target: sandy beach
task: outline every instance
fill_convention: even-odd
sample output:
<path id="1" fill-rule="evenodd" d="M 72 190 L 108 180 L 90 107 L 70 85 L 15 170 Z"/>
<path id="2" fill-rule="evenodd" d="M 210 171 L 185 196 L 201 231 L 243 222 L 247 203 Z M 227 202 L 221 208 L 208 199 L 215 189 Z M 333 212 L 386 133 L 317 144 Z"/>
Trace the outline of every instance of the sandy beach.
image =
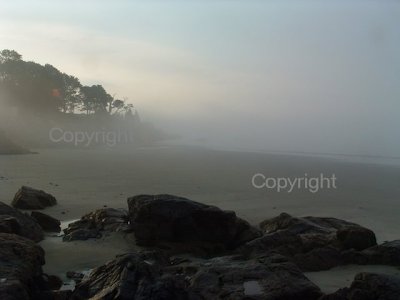
<path id="1" fill-rule="evenodd" d="M 214 150 L 192 146 L 170 146 L 154 148 L 108 148 L 92 150 L 78 149 L 38 149 L 39 154 L 0 156 L 1 173 L 0 188 L 1 200 L 10 204 L 16 191 L 23 185 L 41 189 L 57 198 L 58 204 L 43 211 L 64 222 L 63 226 L 87 213 L 103 207 L 127 208 L 126 198 L 139 194 L 172 194 L 219 207 L 226 210 L 233 210 L 240 217 L 255 225 L 282 212 L 286 212 L 294 216 L 329 216 L 357 223 L 374 231 L 377 235 L 378 243 L 399 238 L 400 221 L 398 217 L 400 188 L 400 167 L 381 164 L 363 163 L 317 157 Z M 141 249 L 134 244 L 133 234 L 126 236 L 119 233 L 113 233 L 98 240 L 79 241 L 67 243 L 61 242 L 61 238 L 48 236 L 40 244 L 46 252 L 46 264 L 43 271 L 65 278 L 65 272 L 69 270 L 88 270 L 114 258 L 118 254 Z M 308 177 L 336 174 L 336 189 L 320 189 L 315 194 L 304 188 L 296 188 L 291 192 L 265 188 L 257 189 L 252 184 L 252 176 L 262 172 L 266 177 L 281 178 L 303 177 L 306 172 Z M 323 290 L 330 291 L 346 283 L 350 284 L 352 277 L 361 270 L 375 270 L 380 267 L 345 266 L 310 276 Z M 397 273 L 396 268 L 384 267 L 383 272 Z"/>

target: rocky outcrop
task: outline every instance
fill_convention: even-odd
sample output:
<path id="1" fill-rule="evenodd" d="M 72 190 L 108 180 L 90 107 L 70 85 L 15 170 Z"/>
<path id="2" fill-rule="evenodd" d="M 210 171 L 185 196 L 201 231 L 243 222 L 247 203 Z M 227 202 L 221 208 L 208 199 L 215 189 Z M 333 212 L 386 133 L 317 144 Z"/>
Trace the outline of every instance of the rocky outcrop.
<path id="1" fill-rule="evenodd" d="M 60 227 L 61 223 L 60 221 L 46 214 L 40 212 L 32 211 L 31 213 L 31 217 L 35 219 L 41 227 L 42 229 L 46 231 L 58 232 L 62 231 Z"/>
<path id="2" fill-rule="evenodd" d="M 16 208 L 23 209 L 32 210 L 39 209 L 43 209 L 46 207 L 56 205 L 57 203 L 56 199 L 51 195 L 44 192 L 44 191 L 25 186 L 22 186 L 15 195 L 11 205 Z"/>
<path id="3" fill-rule="evenodd" d="M 334 246 L 340 247 L 343 249 L 349 249 L 353 248 L 357 250 L 362 250 L 377 245 L 375 235 L 372 231 L 354 223 L 334 218 L 310 217 L 299 218 L 293 217 L 286 213 L 279 214 L 279 216 L 262 222 L 260 226 L 264 233 L 268 234 L 284 229 L 289 230 L 300 236 L 304 240 L 310 244 L 311 243 L 316 242 L 321 245 L 326 244 L 331 244 Z"/>
<path id="4" fill-rule="evenodd" d="M 214 206 L 210 206 L 183 198 L 165 194 L 163 195 L 138 195 L 128 199 L 129 213 L 130 224 L 134 232 L 138 244 L 146 246 L 153 246 L 162 243 L 183 243 L 191 245 L 200 245 L 203 243 L 207 245 L 215 245 L 217 249 L 234 249 L 244 243 L 261 236 L 260 230 L 251 226 L 245 221 L 237 217 L 235 213 L 231 211 L 224 211 Z"/>
<path id="5" fill-rule="evenodd" d="M 265 235 L 246 244 L 237 249 L 235 253 L 241 254 L 250 259 L 252 259 L 276 253 L 282 254 L 304 271 L 315 271 L 326 270 L 341 265 L 349 263 L 356 263 L 356 258 L 362 261 L 361 257 L 368 257 L 368 254 L 359 256 L 360 250 L 365 250 L 365 254 L 376 245 L 376 241 L 375 234 L 370 230 L 359 225 L 342 220 L 331 218 L 308 217 L 302 218 L 296 218 L 284 213 L 276 217 L 265 221 L 259 224 Z M 382 262 L 382 256 L 378 261 Z"/>
<path id="6" fill-rule="evenodd" d="M 305 299 L 310 300 L 317 299 L 322 295 L 318 287 L 309 281 L 295 265 L 287 261 L 271 258 L 263 260 L 243 260 L 237 256 L 230 256 L 206 260 L 200 263 L 183 263 L 173 267 L 166 255 L 160 252 L 146 252 L 138 254 L 132 253 L 119 256 L 114 260 L 94 270 L 87 279 L 77 285 L 71 300 L 77 300 L 93 298 L 98 300 L 125 299 L 206 299 L 261 299 L 288 300 L 293 299 L 300 300 Z"/>
<path id="7" fill-rule="evenodd" d="M 69 224 L 68 228 L 64 230 L 65 234 L 63 238 L 64 241 L 82 240 L 86 240 L 90 238 L 101 238 L 102 234 L 101 231 L 116 231 L 120 232 L 125 231 L 132 231 L 128 223 L 128 214 L 126 210 L 121 209 L 107 208 L 104 209 L 100 209 L 85 215 L 79 220 L 70 224 Z"/>
<path id="8" fill-rule="evenodd" d="M 20 211 L 0 201 L 0 232 L 7 233 L 13 233 L 32 240 L 38 242 L 42 240 L 44 236 L 42 229 L 34 218 L 30 217 L 28 214 L 20 212 Z"/>
<path id="9" fill-rule="evenodd" d="M 344 288 L 339 290 L 333 294 L 327 295 L 322 296 L 319 300 L 400 300 L 400 278 L 396 276 L 391 276 L 382 274 L 372 273 L 360 273 L 355 276 L 354 280 L 349 288 Z"/>

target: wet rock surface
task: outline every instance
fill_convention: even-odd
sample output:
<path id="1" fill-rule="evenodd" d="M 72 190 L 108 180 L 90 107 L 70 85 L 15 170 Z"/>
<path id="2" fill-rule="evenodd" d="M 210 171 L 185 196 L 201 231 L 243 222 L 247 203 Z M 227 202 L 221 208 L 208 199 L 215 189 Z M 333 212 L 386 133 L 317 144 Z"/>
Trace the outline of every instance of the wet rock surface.
<path id="1" fill-rule="evenodd" d="M 128 199 L 129 213 L 130 224 L 135 234 L 138 244 L 153 246 L 159 243 L 166 243 L 170 242 L 197 245 L 204 243 L 207 245 L 218 245 L 226 249 L 234 249 L 244 243 L 261 236 L 260 230 L 252 226 L 245 221 L 237 217 L 235 213 L 231 211 L 224 211 L 216 207 L 207 205 L 172 195 L 162 194 L 164 195 L 138 195 Z"/>
<path id="2" fill-rule="evenodd" d="M 101 238 L 104 231 L 110 231 L 121 232 L 132 231 L 128 223 L 128 214 L 126 210 L 121 209 L 107 208 L 103 208 L 105 209 L 100 209 L 85 215 L 79 220 L 69 224 L 68 228 L 64 230 L 65 234 L 63 238 L 64 241 L 82 240 L 86 240 L 90 238 Z"/>
<path id="3" fill-rule="evenodd" d="M 56 199 L 51 195 L 40 190 L 25 186 L 22 186 L 15 195 L 11 205 L 16 208 L 29 210 L 42 209 L 46 207 L 56 205 L 57 203 Z"/>

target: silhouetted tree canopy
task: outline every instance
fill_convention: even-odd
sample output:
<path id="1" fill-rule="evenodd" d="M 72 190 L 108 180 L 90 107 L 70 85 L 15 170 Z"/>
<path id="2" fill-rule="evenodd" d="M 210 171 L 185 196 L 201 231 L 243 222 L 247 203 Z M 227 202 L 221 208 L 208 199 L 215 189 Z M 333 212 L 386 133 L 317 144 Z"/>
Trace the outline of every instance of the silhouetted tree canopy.
<path id="1" fill-rule="evenodd" d="M 78 78 L 62 72 L 50 64 L 41 65 L 31 61 L 24 61 L 19 53 L 13 50 L 1 50 L 0 55 L 0 96 L 7 104 L 17 106 L 21 111 L 28 110 L 33 112 L 48 113 L 54 112 L 73 113 L 82 111 L 88 114 L 95 113 L 114 114 L 126 111 L 133 106 L 131 104 L 127 104 L 125 100 L 116 99 L 107 92 L 102 85 L 82 86 Z"/>

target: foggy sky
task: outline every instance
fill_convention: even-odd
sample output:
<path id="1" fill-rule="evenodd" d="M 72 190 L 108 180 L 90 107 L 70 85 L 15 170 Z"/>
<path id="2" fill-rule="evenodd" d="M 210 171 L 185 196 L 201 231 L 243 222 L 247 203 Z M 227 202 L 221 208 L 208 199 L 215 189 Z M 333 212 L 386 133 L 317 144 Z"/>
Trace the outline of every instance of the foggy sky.
<path id="1" fill-rule="evenodd" d="M 172 133 L 181 134 L 186 141 L 204 137 L 214 146 L 237 148 L 400 156 L 400 4 L 393 1 L 317 1 L 313 2 L 213 1 L 198 3 L 194 1 L 84 1 L 2 1 L 0 13 L 0 49 L 13 49 L 22 54 L 25 60 L 52 64 L 62 71 L 77 76 L 84 85 L 102 84 L 110 94 L 116 93 L 119 98 L 128 97 L 143 118 Z"/>

